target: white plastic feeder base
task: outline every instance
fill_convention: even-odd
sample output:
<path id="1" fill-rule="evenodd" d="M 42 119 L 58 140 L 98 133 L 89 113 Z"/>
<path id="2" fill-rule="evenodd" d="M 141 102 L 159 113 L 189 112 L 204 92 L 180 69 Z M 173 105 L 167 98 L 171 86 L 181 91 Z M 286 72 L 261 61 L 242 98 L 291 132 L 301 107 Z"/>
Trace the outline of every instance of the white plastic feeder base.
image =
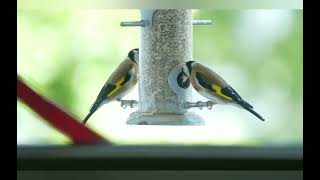
<path id="1" fill-rule="evenodd" d="M 132 125 L 180 125 L 178 126 L 185 125 L 200 126 L 205 124 L 204 120 L 198 115 L 194 114 L 196 113 L 189 112 L 179 115 L 174 114 L 170 115 L 166 114 L 162 115 L 149 115 L 143 114 L 136 112 L 134 112 L 128 117 L 127 124 Z"/>

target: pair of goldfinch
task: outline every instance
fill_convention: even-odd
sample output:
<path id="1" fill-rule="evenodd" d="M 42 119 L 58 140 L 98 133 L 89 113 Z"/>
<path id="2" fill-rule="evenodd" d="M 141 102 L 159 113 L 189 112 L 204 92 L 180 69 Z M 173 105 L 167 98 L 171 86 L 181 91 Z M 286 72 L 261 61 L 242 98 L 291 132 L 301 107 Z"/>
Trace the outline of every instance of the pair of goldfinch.
<path id="1" fill-rule="evenodd" d="M 200 94 L 206 98 L 215 102 L 218 104 L 232 104 L 247 110 L 256 116 L 261 120 L 264 121 L 264 118 L 254 111 L 252 106 L 248 102 L 244 101 L 236 91 L 229 85 L 225 81 L 225 80 L 216 73 L 210 69 L 201 64 L 194 61 L 185 62 L 189 72 L 189 76 L 183 71 L 184 77 L 184 81 L 190 81 L 195 90 Z M 82 122 L 84 125 L 93 113 L 100 107 L 104 104 L 108 103 L 115 100 L 119 101 L 128 93 L 134 88 L 138 81 L 139 67 L 138 68 L 139 58 L 139 49 L 137 48 L 130 51 L 125 59 L 111 75 L 101 90 L 93 105 L 92 105 L 88 114 Z"/>

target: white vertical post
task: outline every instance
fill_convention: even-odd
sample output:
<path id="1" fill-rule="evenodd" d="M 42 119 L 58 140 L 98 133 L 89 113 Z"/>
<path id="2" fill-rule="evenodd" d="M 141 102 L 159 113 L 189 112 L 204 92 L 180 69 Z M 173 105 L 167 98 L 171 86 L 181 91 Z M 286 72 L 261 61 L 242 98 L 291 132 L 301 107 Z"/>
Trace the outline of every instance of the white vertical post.
<path id="1" fill-rule="evenodd" d="M 143 20 L 149 20 L 149 25 L 141 28 L 140 41 L 140 56 L 139 65 L 140 69 L 139 74 L 139 107 L 138 111 L 130 115 L 127 124 L 134 124 L 161 125 L 199 125 L 203 124 L 202 119 L 198 116 L 190 113 L 180 105 L 190 99 L 191 95 L 191 89 L 188 90 L 178 95 L 170 87 L 168 83 L 168 77 L 171 70 L 176 66 L 187 61 L 192 60 L 192 14 L 191 10 L 176 9 L 164 10 L 141 10 L 141 16 Z"/>

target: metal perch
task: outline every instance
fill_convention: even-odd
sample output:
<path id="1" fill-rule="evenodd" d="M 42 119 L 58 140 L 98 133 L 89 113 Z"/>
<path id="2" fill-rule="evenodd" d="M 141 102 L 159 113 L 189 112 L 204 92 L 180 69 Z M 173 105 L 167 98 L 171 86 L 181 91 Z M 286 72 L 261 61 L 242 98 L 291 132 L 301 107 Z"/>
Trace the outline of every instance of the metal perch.
<path id="1" fill-rule="evenodd" d="M 120 23 L 120 26 L 124 27 L 131 26 L 136 26 L 145 27 L 151 25 L 151 24 L 152 23 L 147 20 L 143 20 L 139 21 L 125 21 Z M 213 24 L 212 20 L 193 20 L 192 25 L 211 25 Z"/>
<path id="2" fill-rule="evenodd" d="M 211 110 L 213 106 L 214 105 L 218 103 L 211 101 L 204 102 L 200 101 L 196 101 L 198 102 L 187 102 L 183 104 L 183 107 L 187 109 L 193 108 L 195 107 L 199 107 L 197 108 L 202 109 L 204 107 L 206 107 Z"/>
<path id="3" fill-rule="evenodd" d="M 182 107 L 186 109 L 188 109 L 198 107 L 196 108 L 203 109 L 205 107 L 206 107 L 211 110 L 213 106 L 214 105 L 218 103 L 211 101 L 204 102 L 200 101 L 196 101 L 198 102 L 186 102 L 182 104 Z M 139 102 L 135 100 L 121 100 L 121 108 L 122 106 L 125 110 L 127 107 L 134 108 L 138 106 Z"/>

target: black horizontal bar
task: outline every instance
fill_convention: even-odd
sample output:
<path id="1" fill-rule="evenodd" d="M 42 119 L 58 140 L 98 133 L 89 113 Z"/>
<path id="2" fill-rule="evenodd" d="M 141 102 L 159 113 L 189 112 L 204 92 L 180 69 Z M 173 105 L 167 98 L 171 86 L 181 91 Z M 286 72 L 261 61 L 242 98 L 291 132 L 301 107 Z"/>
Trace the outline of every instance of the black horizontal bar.
<path id="1" fill-rule="evenodd" d="M 34 147 L 28 147 L 25 146 L 17 148 L 17 169 L 20 170 L 302 170 L 303 166 L 302 147 L 272 148 L 259 148 L 237 147 L 201 147 L 195 146 L 181 147 L 171 146 L 167 147 L 141 146 L 115 146 L 111 147 L 99 146 L 88 146 Z"/>

